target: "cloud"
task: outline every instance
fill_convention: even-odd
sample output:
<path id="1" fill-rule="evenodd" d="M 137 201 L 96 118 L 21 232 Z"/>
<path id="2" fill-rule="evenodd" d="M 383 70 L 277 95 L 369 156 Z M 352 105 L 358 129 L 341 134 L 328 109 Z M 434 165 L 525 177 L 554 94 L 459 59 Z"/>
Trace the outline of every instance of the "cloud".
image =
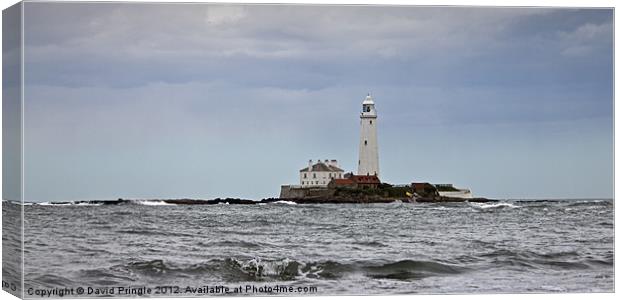
<path id="1" fill-rule="evenodd" d="M 206 19 L 207 25 L 219 25 L 228 26 L 245 18 L 247 14 L 246 14 L 244 6 L 232 5 L 220 5 L 214 4 L 206 7 Z"/>
<path id="2" fill-rule="evenodd" d="M 570 32 L 560 32 L 559 35 L 561 40 L 565 45 L 565 47 L 561 53 L 567 56 L 581 56 L 592 55 L 601 48 L 607 48 L 611 46 L 611 39 L 613 27 L 611 23 L 597 24 L 587 23 L 582 25 Z"/>
<path id="3" fill-rule="evenodd" d="M 220 80 L 257 85 L 276 85 L 283 88 L 294 86 L 324 87 L 371 76 L 379 80 L 420 82 L 459 79 L 465 76 L 480 69 L 505 66 L 506 71 L 497 78 L 503 78 L 510 69 L 514 75 L 535 80 L 541 79 L 524 73 L 534 69 L 543 76 L 558 59 L 556 53 L 600 56 L 599 60 L 611 56 L 605 43 L 610 43 L 611 37 L 607 16 L 592 18 L 581 24 L 567 24 L 562 28 L 549 27 L 543 22 L 565 12 L 559 9 L 529 8 L 457 8 L 337 6 L 160 4 L 153 5 L 100 3 L 89 6 L 53 3 L 29 3 L 25 14 L 29 21 L 26 27 L 27 80 L 31 83 L 74 86 L 99 85 L 122 87 L 160 82 L 171 83 Z M 525 23 L 538 23 L 539 27 L 515 33 Z"/>

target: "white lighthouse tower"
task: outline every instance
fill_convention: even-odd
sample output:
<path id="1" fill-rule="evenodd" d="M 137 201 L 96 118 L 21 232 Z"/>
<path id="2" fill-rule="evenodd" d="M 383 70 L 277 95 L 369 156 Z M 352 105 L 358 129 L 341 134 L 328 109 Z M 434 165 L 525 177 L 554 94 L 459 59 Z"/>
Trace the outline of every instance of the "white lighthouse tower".
<path id="1" fill-rule="evenodd" d="M 378 148 L 377 139 L 377 132 L 376 128 L 377 124 L 377 116 L 373 99 L 369 93 L 362 103 L 362 111 L 360 117 L 361 131 L 359 151 L 358 171 L 358 175 L 374 175 L 379 176 Z"/>

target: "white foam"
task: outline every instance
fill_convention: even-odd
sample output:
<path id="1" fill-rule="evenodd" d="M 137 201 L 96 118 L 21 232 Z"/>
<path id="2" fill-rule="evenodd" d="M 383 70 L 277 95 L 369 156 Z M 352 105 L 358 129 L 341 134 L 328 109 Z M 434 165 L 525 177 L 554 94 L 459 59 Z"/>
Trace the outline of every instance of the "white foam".
<path id="1" fill-rule="evenodd" d="M 503 208 L 505 207 L 510 208 L 520 208 L 520 206 L 517 206 L 513 204 L 504 202 L 494 203 L 475 203 L 469 202 L 469 205 L 473 207 L 474 208 L 483 209 Z"/>
<path id="2" fill-rule="evenodd" d="M 175 206 L 175 204 L 168 203 L 164 201 L 145 200 L 137 200 L 133 203 L 139 204 L 137 205 L 154 206 Z"/>
<path id="3" fill-rule="evenodd" d="M 297 205 L 297 203 L 291 201 L 281 200 L 280 201 L 276 201 L 271 203 L 278 204 L 282 204 L 293 205 Z"/>
<path id="4" fill-rule="evenodd" d="M 428 207 L 425 209 L 438 210 L 449 210 L 449 208 L 448 207 L 440 206 L 438 207 Z"/>
<path id="5" fill-rule="evenodd" d="M 40 202 L 42 203 L 38 203 L 38 205 L 47 206 L 68 206 L 75 205 L 72 203 L 56 203 L 44 202 Z"/>
<path id="6" fill-rule="evenodd" d="M 286 268 L 289 265 L 290 261 L 288 258 L 282 260 L 274 261 L 264 261 L 259 257 L 254 257 L 253 259 L 246 261 L 240 261 L 233 258 L 233 260 L 239 264 L 242 270 L 247 273 L 252 273 L 256 276 L 277 276 L 281 274 Z"/>
<path id="7" fill-rule="evenodd" d="M 81 202 L 74 205 L 79 206 L 99 206 L 104 204 L 102 203 L 93 203 Z"/>

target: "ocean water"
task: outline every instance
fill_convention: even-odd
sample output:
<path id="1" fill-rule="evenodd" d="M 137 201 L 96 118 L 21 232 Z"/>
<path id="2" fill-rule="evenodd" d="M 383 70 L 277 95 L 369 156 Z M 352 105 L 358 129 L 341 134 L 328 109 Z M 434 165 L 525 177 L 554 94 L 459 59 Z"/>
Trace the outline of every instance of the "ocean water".
<path id="1" fill-rule="evenodd" d="M 610 292 L 614 291 L 613 272 L 614 263 L 613 200 L 567 200 L 563 201 L 507 201 L 495 203 L 412 204 L 408 203 L 295 205 L 288 203 L 256 205 L 165 205 L 161 202 L 136 202 L 120 205 L 24 205 L 25 224 L 24 277 L 26 297 L 38 297 L 36 291 L 83 287 L 86 291 L 78 297 L 99 296 L 94 289 L 127 287 L 128 295 L 161 296 L 153 291 L 140 294 L 138 287 L 156 289 L 165 296 L 200 296 L 217 294 L 213 287 L 225 286 L 235 295 L 234 287 L 240 287 L 243 295 L 290 294 L 294 295 L 379 294 L 423 293 L 428 294 L 459 293 Z M 20 212 L 21 206 L 3 202 L 4 217 Z M 3 280 L 16 279 L 15 268 L 3 268 Z M 17 237 L 6 234 L 5 245 Z"/>

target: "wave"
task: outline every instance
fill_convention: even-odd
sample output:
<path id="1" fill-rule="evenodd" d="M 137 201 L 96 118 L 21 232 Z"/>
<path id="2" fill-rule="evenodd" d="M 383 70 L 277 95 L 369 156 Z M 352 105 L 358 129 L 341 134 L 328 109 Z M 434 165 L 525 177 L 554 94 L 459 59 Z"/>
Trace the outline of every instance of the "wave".
<path id="1" fill-rule="evenodd" d="M 9 205 L 18 205 L 29 206 L 37 203 L 29 202 L 24 202 L 17 200 L 2 200 L 2 203 L 5 203 Z"/>
<path id="2" fill-rule="evenodd" d="M 466 270 L 466 268 L 444 264 L 436 262 L 428 261 L 402 260 L 397 262 L 376 266 L 366 267 L 365 269 L 369 272 L 367 275 L 374 278 L 397 279 L 405 280 L 410 279 L 415 279 L 439 275 L 459 274 Z"/>
<path id="3" fill-rule="evenodd" d="M 255 243 L 239 240 L 227 240 L 225 241 L 215 242 L 207 244 L 200 243 L 203 247 L 206 246 L 216 246 L 231 247 L 252 248 L 257 248 L 261 247 L 261 244 Z"/>
<path id="4" fill-rule="evenodd" d="M 93 203 L 83 202 L 79 202 L 81 203 L 77 203 L 73 205 L 80 206 L 100 206 L 104 204 L 100 203 Z"/>
<path id="5" fill-rule="evenodd" d="M 143 205 L 160 206 L 167 205 L 165 206 L 176 205 L 195 205 L 236 204 L 256 204 L 261 202 L 246 199 L 228 198 L 224 199 L 218 198 L 209 200 L 197 199 L 181 199 L 128 199 L 106 200 L 89 200 L 73 201 L 51 202 L 34 203 L 38 205 L 71 206 L 72 205 L 103 205 L 107 206 L 112 205 Z"/>
<path id="6" fill-rule="evenodd" d="M 264 261 L 259 258 L 247 260 L 240 260 L 233 258 L 216 259 L 205 262 L 189 265 L 179 265 L 159 259 L 144 261 L 138 261 L 129 263 L 125 265 L 118 265 L 111 268 L 115 273 L 124 274 L 136 274 L 141 276 L 154 277 L 168 276 L 173 277 L 183 277 L 192 276 L 203 277 L 207 274 L 209 278 L 220 278 L 230 282 L 245 281 L 256 281 L 268 279 L 281 280 L 290 280 L 294 278 L 299 274 L 298 270 L 299 263 L 288 259 L 272 261 Z"/>
<path id="7" fill-rule="evenodd" d="M 584 257 L 579 253 L 575 251 L 565 251 L 541 253 L 530 251 L 524 251 L 504 249 L 500 249 L 489 253 L 481 254 L 480 257 L 493 259 L 491 265 L 502 265 L 515 266 L 535 269 L 542 268 L 546 269 L 549 268 L 565 270 L 578 270 L 594 268 L 605 266 L 613 266 L 613 257 L 609 258 L 600 258 Z"/>
<path id="8" fill-rule="evenodd" d="M 157 235 L 171 235 L 154 230 L 142 229 L 129 229 L 127 230 L 120 230 L 116 231 L 116 233 L 123 234 L 132 234 L 144 236 Z"/>
<path id="9" fill-rule="evenodd" d="M 423 209 L 434 210 L 438 210 L 443 211 L 452 209 L 444 206 L 429 206 L 431 207 L 426 207 Z"/>
<path id="10" fill-rule="evenodd" d="M 376 241 L 359 241 L 357 242 L 353 242 L 353 244 L 361 245 L 365 246 L 380 247 L 386 247 L 388 246 L 380 242 Z"/>
<path id="11" fill-rule="evenodd" d="M 31 205 L 34 203 L 30 202 L 23 202 L 19 200 L 9 200 L 3 199 L 2 202 L 10 205 Z"/>
<path id="12" fill-rule="evenodd" d="M 127 276 L 127 274 L 137 274 L 141 276 L 156 277 L 160 276 L 181 277 L 193 276 L 202 277 L 219 278 L 229 282 L 254 281 L 286 281 L 298 279 L 298 277 L 331 280 L 341 278 L 353 274 L 359 274 L 372 278 L 379 278 L 401 280 L 410 280 L 433 276 L 443 276 L 461 273 L 467 270 L 467 268 L 429 261 L 404 260 L 382 263 L 364 261 L 349 263 L 343 263 L 332 261 L 303 262 L 286 258 L 273 260 L 264 260 L 258 257 L 247 259 L 240 259 L 231 257 L 224 259 L 216 259 L 196 264 L 182 266 L 159 259 L 153 260 L 132 262 L 125 265 L 117 265 L 108 270 L 95 273 L 99 274 L 115 270 L 115 276 Z"/>
<path id="13" fill-rule="evenodd" d="M 166 201 L 156 200 L 130 200 L 131 205 L 132 204 L 148 206 L 176 206 L 175 204 L 164 202 Z"/>
<path id="14" fill-rule="evenodd" d="M 599 206 L 613 206 L 613 200 L 602 200 L 598 199 L 600 200 L 587 200 L 571 201 L 567 200 L 566 202 L 568 202 L 567 205 L 569 207 L 579 207 L 584 206 L 593 208 Z"/>
<path id="15" fill-rule="evenodd" d="M 25 205 L 48 206 L 91 206 L 114 205 L 132 205 L 155 206 L 175 206 L 176 204 L 167 202 L 162 200 L 118 200 L 114 201 L 94 200 L 86 200 L 82 201 L 53 202 L 29 203 Z"/>
<path id="16" fill-rule="evenodd" d="M 40 203 L 35 203 L 35 205 L 46 206 L 68 206 L 75 205 L 75 203 L 71 202 L 56 202 L 58 203 L 50 202 L 42 202 Z"/>
<path id="17" fill-rule="evenodd" d="M 24 205 L 45 206 L 99 206 L 104 204 L 99 202 L 83 201 L 70 201 L 68 202 L 50 202 L 30 203 Z"/>
<path id="18" fill-rule="evenodd" d="M 280 201 L 270 202 L 273 204 L 280 204 L 293 205 L 297 205 L 297 203 L 290 201 L 282 200 L 278 200 Z"/>
<path id="19" fill-rule="evenodd" d="M 468 203 L 472 208 L 476 209 L 485 210 L 491 209 L 512 208 L 521 208 L 521 206 L 518 206 L 511 203 L 504 202 L 494 203 L 484 203 L 468 202 Z"/>
<path id="20" fill-rule="evenodd" d="M 71 286 L 75 285 L 75 282 L 68 278 L 64 277 L 60 275 L 49 274 L 45 274 L 41 275 L 32 273 L 33 274 L 27 274 L 27 278 L 32 278 L 32 283 L 38 285 L 50 287 L 51 286 Z"/>

